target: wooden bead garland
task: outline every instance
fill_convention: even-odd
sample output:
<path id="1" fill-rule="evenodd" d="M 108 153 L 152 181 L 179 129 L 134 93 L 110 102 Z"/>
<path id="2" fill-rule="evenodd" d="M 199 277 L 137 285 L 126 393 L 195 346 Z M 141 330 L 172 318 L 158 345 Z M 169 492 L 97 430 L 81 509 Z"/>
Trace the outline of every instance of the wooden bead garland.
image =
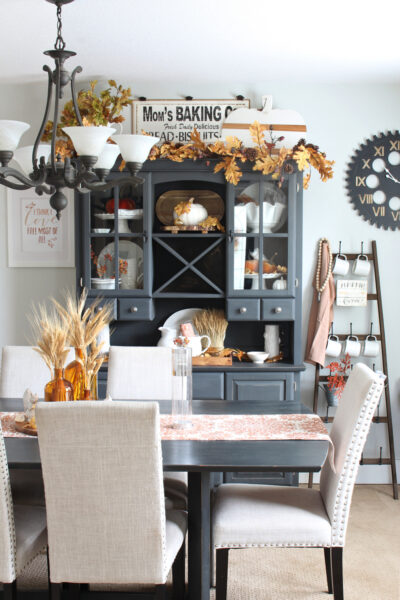
<path id="1" fill-rule="evenodd" d="M 328 238 L 321 238 L 319 242 L 316 273 L 315 280 L 315 288 L 317 292 L 318 296 L 317 297 L 320 302 L 322 292 L 324 291 L 327 285 L 332 274 L 332 270 L 333 260 L 332 253 L 330 247 Z M 321 286 L 320 277 L 321 273 L 322 257 L 322 247 L 325 242 L 328 246 L 329 258 L 328 269 L 324 281 Z"/>

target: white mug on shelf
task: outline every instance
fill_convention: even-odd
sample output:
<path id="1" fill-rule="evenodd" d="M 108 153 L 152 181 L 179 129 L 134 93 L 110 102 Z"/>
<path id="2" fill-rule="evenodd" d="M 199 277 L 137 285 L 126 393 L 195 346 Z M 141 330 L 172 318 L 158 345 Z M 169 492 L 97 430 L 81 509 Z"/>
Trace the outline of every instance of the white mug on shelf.
<path id="1" fill-rule="evenodd" d="M 378 355 L 380 348 L 379 342 L 376 337 L 377 336 L 372 335 L 368 335 L 365 340 L 364 342 L 363 355 L 367 357 L 374 357 Z"/>
<path id="2" fill-rule="evenodd" d="M 334 357 L 338 357 L 341 353 L 342 349 L 342 345 L 337 335 L 333 334 L 329 335 L 325 352 L 326 355 Z"/>
<path id="3" fill-rule="evenodd" d="M 332 274 L 337 275 L 343 276 L 347 275 L 347 274 L 349 270 L 349 263 L 347 257 L 343 254 L 337 254 L 332 271 Z"/>
<path id="4" fill-rule="evenodd" d="M 191 336 L 187 338 L 189 340 L 185 347 L 191 348 L 192 357 L 199 356 L 207 351 L 211 344 L 211 338 L 207 335 L 202 335 L 200 336 Z M 207 340 L 207 345 L 203 350 L 202 346 L 202 342 L 203 338 Z M 184 336 L 180 336 L 181 339 L 185 339 Z"/>
<path id="5" fill-rule="evenodd" d="M 353 274 L 359 276 L 364 276 L 364 277 L 369 275 L 371 266 L 366 255 L 362 254 L 360 254 L 355 261 L 354 260 L 352 271 L 353 269 Z"/>
<path id="6" fill-rule="evenodd" d="M 357 357 L 360 355 L 361 349 L 361 344 L 359 341 L 357 336 L 353 335 L 349 335 L 346 339 L 345 346 L 345 351 L 344 349 L 345 354 L 349 354 L 349 356 L 353 357 Z"/>

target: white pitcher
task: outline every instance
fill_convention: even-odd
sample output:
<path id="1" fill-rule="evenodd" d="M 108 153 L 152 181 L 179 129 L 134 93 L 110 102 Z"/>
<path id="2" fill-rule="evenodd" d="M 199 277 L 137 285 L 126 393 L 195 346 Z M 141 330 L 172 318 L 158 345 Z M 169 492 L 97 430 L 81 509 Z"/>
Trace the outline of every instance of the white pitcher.
<path id="1" fill-rule="evenodd" d="M 159 327 L 158 330 L 161 331 L 161 337 L 157 344 L 157 346 L 159 346 L 171 348 L 175 348 L 177 346 L 173 343 L 177 336 L 175 328 L 163 327 Z"/>

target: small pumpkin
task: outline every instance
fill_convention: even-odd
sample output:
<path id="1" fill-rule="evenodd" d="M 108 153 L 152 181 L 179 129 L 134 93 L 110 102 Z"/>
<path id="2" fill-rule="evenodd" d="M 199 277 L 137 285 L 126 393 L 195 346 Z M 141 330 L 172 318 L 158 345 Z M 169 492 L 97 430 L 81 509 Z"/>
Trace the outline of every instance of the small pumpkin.
<path id="1" fill-rule="evenodd" d="M 174 222 L 177 225 L 193 226 L 198 224 L 204 220 L 208 217 L 208 213 L 205 207 L 201 204 L 194 203 L 195 198 L 193 197 L 186 201 L 183 201 L 176 205 L 173 212 Z"/>

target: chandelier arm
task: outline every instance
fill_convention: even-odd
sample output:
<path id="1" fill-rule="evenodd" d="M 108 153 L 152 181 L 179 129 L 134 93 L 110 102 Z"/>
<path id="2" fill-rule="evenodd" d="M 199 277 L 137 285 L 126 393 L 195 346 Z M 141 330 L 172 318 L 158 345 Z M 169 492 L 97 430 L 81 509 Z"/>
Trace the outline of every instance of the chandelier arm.
<path id="1" fill-rule="evenodd" d="M 75 86 L 75 78 L 76 74 L 82 72 L 82 67 L 78 66 L 72 71 L 71 76 L 71 91 L 73 104 L 75 112 L 78 122 L 80 126 L 83 126 L 83 122 L 82 119 L 78 105 L 77 96 Z"/>
<path id="2" fill-rule="evenodd" d="M 55 60 L 56 67 L 55 68 L 55 83 L 56 87 L 55 94 L 54 108 L 53 129 L 51 143 L 51 163 L 52 171 L 55 176 L 56 173 L 56 166 L 55 164 L 56 160 L 55 149 L 58 120 L 59 99 L 60 89 L 60 62 L 57 57 Z"/>
<path id="3" fill-rule="evenodd" d="M 114 180 L 104 183 L 98 181 L 90 182 L 84 180 L 80 183 L 84 183 L 85 188 L 91 191 L 107 191 L 115 187 L 116 182 Z M 138 185 L 143 183 L 145 181 L 141 178 L 135 177 L 125 177 L 127 178 L 118 179 L 118 186 L 127 185 Z"/>
<path id="4" fill-rule="evenodd" d="M 40 195 L 40 196 L 44 193 L 50 195 L 54 193 L 56 188 L 54 186 L 42 184 L 37 186 L 36 185 L 35 190 L 36 194 Z"/>
<path id="5" fill-rule="evenodd" d="M 6 186 L 11 187 L 14 189 L 28 189 L 43 184 L 46 180 L 46 171 L 41 164 L 41 168 L 36 171 L 39 175 L 33 179 L 29 178 L 24 175 L 19 171 L 11 167 L 0 167 L 0 183 Z M 22 186 L 13 182 L 11 182 L 6 178 L 12 177 L 18 180 Z"/>
<path id="6" fill-rule="evenodd" d="M 52 95 L 52 72 L 49 66 L 44 64 L 43 70 L 47 72 L 48 76 L 48 86 L 47 99 L 46 106 L 42 123 L 35 141 L 32 154 L 32 161 L 34 169 L 36 171 L 37 159 L 37 152 L 48 118 L 50 107 Z M 53 124 L 53 131 L 54 129 L 54 122 Z"/>

